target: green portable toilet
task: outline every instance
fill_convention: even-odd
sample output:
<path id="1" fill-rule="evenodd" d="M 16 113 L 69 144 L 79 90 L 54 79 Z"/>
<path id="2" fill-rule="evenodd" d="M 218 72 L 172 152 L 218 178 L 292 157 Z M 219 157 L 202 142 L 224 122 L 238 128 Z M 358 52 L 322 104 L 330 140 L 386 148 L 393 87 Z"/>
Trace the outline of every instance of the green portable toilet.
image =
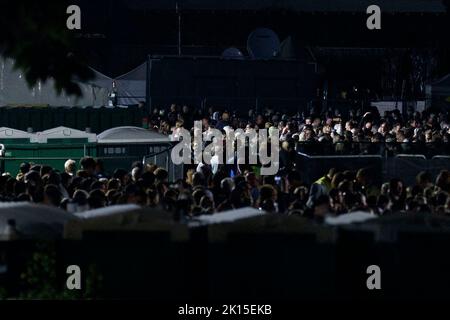
<path id="1" fill-rule="evenodd" d="M 96 135 L 75 129 L 62 126 L 36 133 L 36 140 L 38 143 L 38 156 L 41 164 L 47 164 L 58 170 L 63 170 L 65 161 L 71 159 L 78 161 L 85 156 L 96 156 Z"/>
<path id="2" fill-rule="evenodd" d="M 36 143 L 34 143 L 36 135 L 32 133 L 6 127 L 0 127 L 0 142 L 2 151 L 0 157 L 0 170 L 2 173 L 7 172 L 14 176 L 18 173 L 19 167 L 22 162 L 33 162 L 36 156 Z"/>
<path id="3" fill-rule="evenodd" d="M 147 161 L 153 163 L 168 170 L 170 175 L 172 168 L 170 155 L 172 144 L 168 136 L 152 131 L 138 127 L 128 126 L 124 126 L 106 130 L 97 136 L 97 157 L 103 160 L 104 166 L 107 173 L 112 174 L 114 170 L 118 168 L 129 169 L 134 161 Z"/>

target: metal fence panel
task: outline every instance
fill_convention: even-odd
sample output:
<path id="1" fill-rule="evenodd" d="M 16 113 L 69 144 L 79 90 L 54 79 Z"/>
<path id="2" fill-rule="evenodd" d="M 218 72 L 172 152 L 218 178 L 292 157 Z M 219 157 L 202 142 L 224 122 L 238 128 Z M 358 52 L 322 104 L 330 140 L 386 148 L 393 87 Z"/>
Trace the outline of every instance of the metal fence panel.
<path id="1" fill-rule="evenodd" d="M 340 171 L 351 170 L 355 171 L 361 168 L 368 168 L 373 170 L 374 174 L 375 183 L 380 184 L 394 178 L 401 178 L 406 185 L 414 185 L 418 174 L 423 171 L 428 171 L 434 178 L 443 170 L 450 170 L 450 156 L 436 156 L 431 159 L 427 159 L 424 155 L 398 155 L 394 157 L 388 157 L 361 155 L 357 156 L 310 156 L 303 154 L 297 154 L 297 167 L 301 173 L 304 182 L 310 184 L 327 173 L 331 167 Z"/>
<path id="2" fill-rule="evenodd" d="M 381 156 L 374 156 L 370 155 L 366 156 L 316 156 L 311 157 L 306 155 L 298 154 L 297 159 L 297 167 L 301 173 L 303 182 L 310 184 L 327 173 L 331 167 L 339 171 L 352 170 L 357 170 L 361 168 L 370 168 L 377 173 L 383 171 L 383 162 Z M 381 183 L 381 175 L 375 175 L 374 177 L 377 183 Z"/>

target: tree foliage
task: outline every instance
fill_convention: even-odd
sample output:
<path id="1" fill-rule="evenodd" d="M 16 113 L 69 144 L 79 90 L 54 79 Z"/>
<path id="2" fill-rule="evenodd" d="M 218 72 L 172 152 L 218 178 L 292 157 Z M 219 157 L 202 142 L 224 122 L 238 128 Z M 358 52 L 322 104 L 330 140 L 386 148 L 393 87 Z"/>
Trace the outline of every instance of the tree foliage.
<path id="1" fill-rule="evenodd" d="M 15 66 L 22 71 L 30 87 L 35 85 L 39 81 L 45 82 L 49 78 L 55 79 L 55 88 L 59 94 L 63 90 L 69 94 L 81 95 L 81 90 L 76 81 L 86 81 L 92 77 L 93 73 L 86 64 L 73 54 L 74 32 L 67 29 L 66 24 L 67 15 L 66 10 L 69 3 L 65 0 L 56 1 L 0 1 L 0 54 L 15 60 Z"/>

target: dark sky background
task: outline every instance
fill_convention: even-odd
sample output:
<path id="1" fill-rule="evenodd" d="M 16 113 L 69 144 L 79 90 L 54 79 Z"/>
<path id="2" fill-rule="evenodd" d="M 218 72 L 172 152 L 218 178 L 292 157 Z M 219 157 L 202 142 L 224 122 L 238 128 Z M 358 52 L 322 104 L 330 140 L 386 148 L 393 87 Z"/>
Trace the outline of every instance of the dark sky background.
<path id="1" fill-rule="evenodd" d="M 131 9 L 144 10 L 169 10 L 174 9 L 177 5 L 184 10 L 250 10 L 273 9 L 287 9 L 295 11 L 312 12 L 317 12 L 324 11 L 331 12 L 335 11 L 346 12 L 351 12 L 364 11 L 369 6 L 373 4 L 379 5 L 386 12 L 420 12 L 424 13 L 437 12 L 443 12 L 445 9 L 445 1 L 441 0 L 379 0 L 375 1 L 371 0 L 276 0 L 229 0 L 225 1 L 221 0 L 116 0 L 111 2 L 119 3 Z"/>
<path id="2" fill-rule="evenodd" d="M 273 29 L 281 39 L 292 36 L 297 47 L 404 48 L 449 48 L 449 42 L 446 30 L 450 30 L 450 23 L 442 0 L 386 0 L 378 1 L 382 10 L 382 31 L 369 31 L 366 27 L 367 14 L 364 9 L 373 1 L 359 0 L 312 1 L 276 0 L 239 0 L 225 1 L 183 0 L 179 1 L 171 0 L 101 0 L 97 1 L 79 0 L 82 11 L 82 30 L 76 34 L 77 40 L 77 49 L 88 58 L 89 63 L 103 72 L 113 76 L 126 72 L 143 62 L 148 54 L 177 54 L 178 24 L 178 17 L 175 10 L 175 2 L 179 3 L 181 15 L 181 35 L 184 54 L 195 55 L 219 55 L 226 47 L 235 46 L 245 51 L 247 38 L 251 31 L 259 27 L 267 27 Z"/>

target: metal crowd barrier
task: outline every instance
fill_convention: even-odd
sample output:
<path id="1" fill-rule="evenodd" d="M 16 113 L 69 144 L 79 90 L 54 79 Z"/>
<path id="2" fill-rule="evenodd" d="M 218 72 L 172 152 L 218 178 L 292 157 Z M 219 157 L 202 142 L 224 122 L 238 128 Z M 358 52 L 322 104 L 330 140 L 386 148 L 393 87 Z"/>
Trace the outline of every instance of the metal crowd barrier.
<path id="1" fill-rule="evenodd" d="M 423 171 L 429 172 L 434 179 L 442 170 L 450 170 L 450 156 L 439 155 L 435 156 L 431 159 L 427 159 L 425 155 L 418 155 L 400 154 L 393 157 L 384 157 L 377 155 L 363 155 L 323 156 L 312 156 L 302 153 L 297 153 L 297 158 L 296 165 L 302 174 L 302 178 L 304 182 L 310 184 L 326 174 L 330 168 L 334 168 L 340 171 L 351 170 L 355 171 L 361 168 L 368 168 L 372 170 L 375 183 L 380 184 L 394 178 L 399 178 L 403 180 L 405 184 L 410 185 L 415 184 L 417 174 Z"/>

